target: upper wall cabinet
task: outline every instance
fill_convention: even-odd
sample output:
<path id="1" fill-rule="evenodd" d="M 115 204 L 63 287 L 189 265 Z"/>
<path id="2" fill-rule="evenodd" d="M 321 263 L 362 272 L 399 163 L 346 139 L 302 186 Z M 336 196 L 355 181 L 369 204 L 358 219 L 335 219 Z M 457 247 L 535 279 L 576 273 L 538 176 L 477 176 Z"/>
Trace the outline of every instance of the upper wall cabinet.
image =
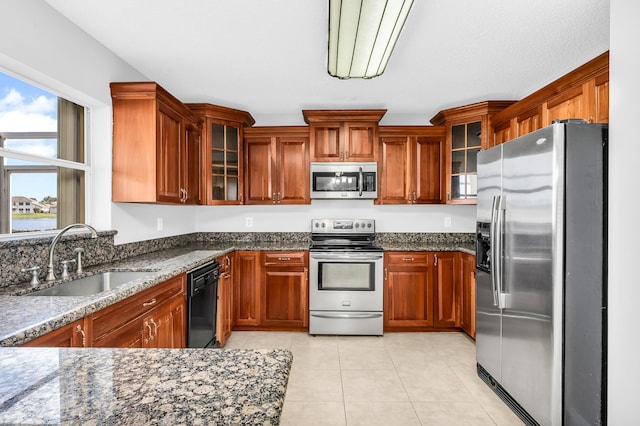
<path id="1" fill-rule="evenodd" d="M 281 127 L 254 127 L 246 129 L 244 136 L 244 147 L 245 151 L 244 160 L 245 171 L 244 178 L 245 204 L 310 204 L 309 161 L 309 135 L 307 126 Z"/>
<path id="2" fill-rule="evenodd" d="M 444 172 L 445 168 L 445 127 L 437 126 L 380 126 L 379 131 L 379 154 L 380 158 L 379 171 L 380 176 L 378 204 L 427 204 L 444 202 L 445 184 Z"/>
<path id="3" fill-rule="evenodd" d="M 387 110 L 302 110 L 305 122 L 309 124 L 310 140 L 310 161 L 317 162 L 347 161 L 351 162 L 368 161 L 377 161 L 378 156 L 377 149 L 377 135 L 378 123 Z"/>
<path id="4" fill-rule="evenodd" d="M 203 198 L 208 205 L 232 205 L 243 204 L 243 160 L 242 138 L 244 128 L 251 126 L 256 122 L 248 112 L 209 104 L 185 104 L 203 123 L 202 136 L 203 151 L 202 156 L 202 173 L 200 179 L 203 185 Z"/>
<path id="5" fill-rule="evenodd" d="M 112 202 L 172 203 L 193 204 L 201 204 L 200 185 L 200 131 L 199 124 L 186 106 L 154 82 L 137 82 L 133 83 L 110 83 L 113 108 L 112 189 Z"/>
<path id="6" fill-rule="evenodd" d="M 497 145 L 552 124 L 553 120 L 576 119 L 582 119 L 590 123 L 607 123 L 609 107 L 609 54 L 606 52 L 500 112 L 493 117 L 494 132 L 492 139 L 493 144 Z"/>
<path id="7" fill-rule="evenodd" d="M 475 204 L 477 196 L 477 154 L 481 149 L 485 149 L 491 146 L 488 135 L 493 135 L 493 130 L 491 126 L 491 118 L 505 108 L 514 103 L 514 101 L 487 101 L 441 111 L 429 121 L 436 126 L 445 126 L 446 130 L 446 202 L 450 204 Z"/>

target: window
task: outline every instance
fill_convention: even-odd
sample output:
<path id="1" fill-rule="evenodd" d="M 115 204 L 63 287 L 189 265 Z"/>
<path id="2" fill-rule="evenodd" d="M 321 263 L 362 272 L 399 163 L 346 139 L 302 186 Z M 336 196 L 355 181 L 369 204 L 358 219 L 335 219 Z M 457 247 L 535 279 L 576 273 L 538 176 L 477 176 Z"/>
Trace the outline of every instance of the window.
<path id="1" fill-rule="evenodd" d="M 90 168 L 85 163 L 85 108 L 74 103 L 0 72 L 0 234 L 60 229 L 72 223 L 85 222 L 85 180 Z"/>

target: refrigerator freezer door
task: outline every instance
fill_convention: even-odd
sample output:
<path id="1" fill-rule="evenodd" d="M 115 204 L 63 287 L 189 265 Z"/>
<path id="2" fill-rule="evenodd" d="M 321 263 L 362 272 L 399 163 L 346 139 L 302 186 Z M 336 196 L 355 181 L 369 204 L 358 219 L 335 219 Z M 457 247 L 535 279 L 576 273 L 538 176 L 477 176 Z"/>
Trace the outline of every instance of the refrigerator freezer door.
<path id="1" fill-rule="evenodd" d="M 505 301 L 502 313 L 502 327 L 501 384 L 520 405 L 541 424 L 557 424 L 561 395 L 556 378 L 561 377 L 561 313 L 556 308 L 561 305 L 562 273 L 560 251 L 562 228 L 562 204 L 563 180 L 564 133 L 562 125 L 554 125 L 503 145 L 503 176 L 504 234 L 502 291 L 501 300 Z"/>
<path id="2" fill-rule="evenodd" d="M 497 380 L 500 381 L 501 331 L 501 313 L 496 303 L 498 295 L 494 291 L 493 279 L 492 275 L 495 268 L 495 259 L 491 258 L 489 272 L 480 269 L 476 269 L 476 350 L 477 362 Z M 485 151 L 481 151 L 478 155 L 478 181 L 477 220 L 481 223 L 491 223 L 493 218 L 495 201 L 501 194 L 502 156 L 502 145 Z M 494 245 L 493 241 L 489 244 Z"/>

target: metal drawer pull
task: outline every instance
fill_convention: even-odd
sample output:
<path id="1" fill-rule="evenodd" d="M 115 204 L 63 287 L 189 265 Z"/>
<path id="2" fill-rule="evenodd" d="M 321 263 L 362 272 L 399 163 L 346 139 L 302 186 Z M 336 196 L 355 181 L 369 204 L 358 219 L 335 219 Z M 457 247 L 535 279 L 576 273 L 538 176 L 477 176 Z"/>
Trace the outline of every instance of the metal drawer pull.
<path id="1" fill-rule="evenodd" d="M 156 298 L 151 299 L 149 302 L 145 302 L 144 301 L 143 306 L 147 307 L 145 306 L 150 306 L 155 304 L 156 302 Z"/>
<path id="2" fill-rule="evenodd" d="M 278 260 L 281 261 L 289 261 L 292 259 L 289 257 L 278 257 Z"/>
<path id="3" fill-rule="evenodd" d="M 410 258 L 402 258 L 403 261 L 414 261 L 414 258 L 412 257 Z"/>
<path id="4" fill-rule="evenodd" d="M 154 335 L 157 336 L 158 326 L 152 318 L 150 321 L 154 327 Z"/>
<path id="5" fill-rule="evenodd" d="M 85 333 L 80 325 L 77 325 L 76 330 L 77 333 L 81 334 L 82 338 L 82 347 L 86 347 L 86 337 Z"/>

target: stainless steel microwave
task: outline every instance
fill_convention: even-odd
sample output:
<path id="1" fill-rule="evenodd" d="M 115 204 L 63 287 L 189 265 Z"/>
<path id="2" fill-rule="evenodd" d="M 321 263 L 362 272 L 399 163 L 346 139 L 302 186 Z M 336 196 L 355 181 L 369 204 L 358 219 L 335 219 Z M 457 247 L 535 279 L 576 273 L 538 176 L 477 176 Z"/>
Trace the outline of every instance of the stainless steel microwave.
<path id="1" fill-rule="evenodd" d="M 310 165 L 310 195 L 311 199 L 376 199 L 378 195 L 377 163 L 373 162 L 312 162 Z"/>

